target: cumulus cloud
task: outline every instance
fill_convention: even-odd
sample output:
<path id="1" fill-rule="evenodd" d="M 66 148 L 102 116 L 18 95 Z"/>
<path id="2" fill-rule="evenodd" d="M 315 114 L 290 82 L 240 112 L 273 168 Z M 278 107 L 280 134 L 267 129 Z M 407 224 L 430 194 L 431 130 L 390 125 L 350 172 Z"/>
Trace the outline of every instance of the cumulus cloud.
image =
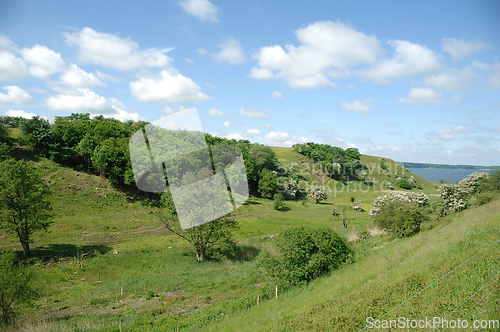
<path id="1" fill-rule="evenodd" d="M 365 98 L 362 100 L 356 100 L 351 104 L 341 101 L 340 104 L 341 108 L 348 111 L 361 113 L 362 114 L 368 114 L 372 111 L 371 110 L 375 104 L 374 100 L 370 98 Z"/>
<path id="2" fill-rule="evenodd" d="M 28 71 L 27 67 L 25 63 L 21 58 L 17 57 L 12 53 L 4 50 L 0 50 L 0 80 L 5 81 L 16 82 L 21 80 L 27 75 Z"/>
<path id="3" fill-rule="evenodd" d="M 299 143 L 306 143 L 311 141 L 307 138 L 305 137 L 300 136 L 302 137 L 300 137 L 297 139 Z"/>
<path id="4" fill-rule="evenodd" d="M 231 126 L 231 124 L 229 120 L 228 120 L 224 122 L 223 125 L 225 128 L 230 128 Z"/>
<path id="5" fill-rule="evenodd" d="M 99 86 L 107 86 L 103 82 L 96 77 L 93 73 L 88 73 L 80 68 L 76 64 L 71 64 L 66 70 L 60 77 L 58 84 L 65 87 L 76 88 L 87 88 Z"/>
<path id="6" fill-rule="evenodd" d="M 242 140 L 243 138 L 240 134 L 236 133 L 232 133 L 230 134 L 225 136 L 225 138 L 229 139 Z"/>
<path id="7" fill-rule="evenodd" d="M 92 116 L 97 115 L 102 115 L 106 117 L 112 117 L 123 121 L 131 119 L 135 121 L 140 120 L 146 120 L 136 112 L 132 113 L 126 112 L 122 103 L 115 98 L 107 98 L 100 96 L 90 89 L 77 89 L 75 94 L 61 94 L 47 98 L 45 102 L 49 109 L 55 111 L 63 111 L 75 113 L 90 113 Z"/>
<path id="8" fill-rule="evenodd" d="M 394 48 L 394 55 L 391 59 L 387 59 L 379 62 L 367 70 L 359 72 L 361 76 L 372 80 L 378 83 L 386 83 L 393 79 L 397 79 L 406 76 L 410 76 L 426 74 L 438 71 L 441 67 L 437 55 L 425 46 L 407 41 L 401 40 L 390 40 L 386 43 Z"/>
<path id="9" fill-rule="evenodd" d="M 34 113 L 29 113 L 22 110 L 9 110 L 3 114 L 6 116 L 19 117 L 27 119 L 30 119 L 37 115 Z M 43 118 L 45 118 L 44 116 Z"/>
<path id="10" fill-rule="evenodd" d="M 444 90 L 451 91 L 464 90 L 478 78 L 478 74 L 470 67 L 466 67 L 462 69 L 452 68 L 448 69 L 443 72 L 439 74 L 428 77 L 424 82 L 424 84 L 432 86 L 439 89 Z"/>
<path id="11" fill-rule="evenodd" d="M 31 48 L 23 48 L 21 51 L 24 61 L 29 64 L 29 74 L 34 77 L 42 79 L 46 79 L 54 73 L 63 71 L 66 66 L 64 61 L 61 57 L 60 53 L 51 50 L 45 46 L 40 45 L 36 45 Z"/>
<path id="12" fill-rule="evenodd" d="M 246 107 L 244 108 L 239 108 L 239 111 L 240 115 L 244 116 L 251 119 L 267 119 L 268 117 L 265 113 L 259 110 L 252 107 Z"/>
<path id="13" fill-rule="evenodd" d="M 261 47 L 257 53 L 253 56 L 258 62 L 257 66 L 251 69 L 249 76 L 259 80 L 275 78 L 281 78 L 290 86 L 297 89 L 320 88 L 336 86 L 330 79 L 344 76 L 349 67 L 364 64 L 374 64 L 382 50 L 379 42 L 375 36 L 368 36 L 340 22 L 321 21 L 296 30 L 295 34 L 301 45 L 295 46 L 289 44 L 284 47 L 278 45 Z"/>
<path id="14" fill-rule="evenodd" d="M 279 99 L 283 99 L 284 97 L 284 96 L 281 92 L 277 91 L 275 91 L 271 94 L 273 98 Z"/>
<path id="15" fill-rule="evenodd" d="M 261 127 L 269 131 L 272 131 L 273 129 L 273 128 L 269 123 L 265 123 L 259 126 L 261 126 Z"/>
<path id="16" fill-rule="evenodd" d="M 180 1 L 179 4 L 185 12 L 196 17 L 201 21 L 207 21 L 215 23 L 219 21 L 217 17 L 218 11 L 218 7 L 214 5 L 208 0 L 187 0 L 183 1 Z"/>
<path id="17" fill-rule="evenodd" d="M 78 57 L 82 62 L 99 64 L 103 66 L 123 70 L 132 70 L 141 67 L 165 67 L 170 64 L 172 59 L 164 54 L 171 49 L 149 49 L 142 52 L 138 50 L 138 44 L 129 38 L 122 38 L 113 34 L 98 32 L 88 27 L 86 27 L 79 31 L 74 33 L 64 33 L 66 43 L 70 46 L 78 48 Z"/>
<path id="18" fill-rule="evenodd" d="M 17 86 L 13 85 L 9 86 L 6 86 L 2 88 L 8 92 L 5 94 L 0 92 L 0 104 L 27 104 L 31 103 L 32 98 L 29 94 L 28 92 Z"/>
<path id="19" fill-rule="evenodd" d="M 245 134 L 249 136 L 258 135 L 262 134 L 261 133 L 258 129 L 247 129 L 246 131 L 245 129 Z"/>
<path id="20" fill-rule="evenodd" d="M 283 142 L 289 139 L 290 137 L 290 135 L 288 133 L 284 132 L 271 132 L 267 134 L 265 134 L 265 137 L 266 139 L 278 142 Z"/>
<path id="21" fill-rule="evenodd" d="M 246 56 L 244 51 L 239 41 L 233 38 L 229 38 L 226 43 L 221 44 L 218 46 L 222 49 L 217 53 L 213 54 L 214 59 L 220 62 L 227 62 L 231 64 L 238 64 L 242 63 L 246 60 Z"/>
<path id="22" fill-rule="evenodd" d="M 184 106 L 181 106 L 177 108 L 173 108 L 173 107 L 168 106 L 161 110 L 161 112 L 166 114 L 169 115 L 177 112 L 182 111 L 186 109 Z"/>
<path id="23" fill-rule="evenodd" d="M 416 87 L 411 89 L 406 98 L 402 97 L 396 102 L 400 103 L 413 104 L 417 104 L 423 102 L 436 104 L 439 103 L 439 99 L 441 98 L 441 93 L 435 91 L 431 88 L 428 87 L 424 88 L 420 88 Z"/>
<path id="24" fill-rule="evenodd" d="M 202 92 L 200 86 L 187 77 L 183 76 L 177 72 L 164 70 L 158 75 L 151 77 L 144 77 L 130 83 L 129 87 L 132 95 L 143 101 L 161 103 L 165 102 L 172 103 L 185 103 L 189 102 L 196 103 L 213 99 Z"/>
<path id="25" fill-rule="evenodd" d="M 207 110 L 207 114 L 211 116 L 220 117 L 226 116 L 226 114 L 219 110 L 214 108 L 210 108 L 212 109 Z"/>
<path id="26" fill-rule="evenodd" d="M 443 51 L 449 53 L 451 57 L 455 59 L 459 59 L 477 52 L 481 51 L 481 50 L 489 48 L 489 45 L 478 41 L 465 41 L 462 39 L 459 40 L 454 38 L 443 38 Z"/>

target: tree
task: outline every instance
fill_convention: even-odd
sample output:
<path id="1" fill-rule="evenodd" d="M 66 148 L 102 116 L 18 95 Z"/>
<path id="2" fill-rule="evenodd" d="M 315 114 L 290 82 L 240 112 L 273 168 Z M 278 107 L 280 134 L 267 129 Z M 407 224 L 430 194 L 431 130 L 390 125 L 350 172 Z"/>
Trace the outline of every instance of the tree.
<path id="1" fill-rule="evenodd" d="M 258 190 L 261 195 L 261 197 L 271 199 L 273 198 L 277 188 L 278 188 L 278 176 L 268 169 L 267 168 L 262 170 L 258 184 Z"/>
<path id="2" fill-rule="evenodd" d="M 377 218 L 376 222 L 379 228 L 402 237 L 405 237 L 419 232 L 422 223 L 428 220 L 429 212 L 426 207 L 419 206 L 414 202 L 407 202 L 393 201 L 382 208 Z"/>
<path id="3" fill-rule="evenodd" d="M 204 261 L 210 258 L 218 258 L 216 253 L 225 250 L 230 250 L 234 248 L 236 244 L 233 238 L 233 233 L 238 225 L 237 221 L 229 217 L 222 217 L 194 227 L 183 230 L 181 228 L 173 200 L 170 191 L 162 192 L 161 200 L 164 211 L 158 214 L 160 221 L 165 225 L 168 230 L 187 241 L 192 245 L 198 261 Z"/>
<path id="4" fill-rule="evenodd" d="M 2 316 L 2 320 L 5 325 L 9 324 L 11 322 L 15 315 L 17 307 L 24 305 L 32 305 L 34 300 L 38 297 L 38 293 L 31 287 L 31 282 L 33 274 L 31 268 L 24 266 L 16 266 L 15 261 L 15 254 L 11 252 L 8 252 L 0 254 L 0 308 Z"/>
<path id="5" fill-rule="evenodd" d="M 280 279 L 283 283 L 295 285 L 307 282 L 338 268 L 353 255 L 353 251 L 347 244 L 346 240 L 341 237 L 333 230 L 327 227 L 323 227 L 316 229 L 301 226 L 283 230 L 275 239 L 276 249 L 274 253 L 264 252 L 262 258 L 262 263 L 265 270 L 273 277 Z"/>
<path id="6" fill-rule="evenodd" d="M 327 200 L 329 196 L 328 193 L 324 187 L 317 185 L 313 184 L 307 188 L 307 197 L 316 201 L 316 203 L 319 203 L 320 201 Z"/>
<path id="7" fill-rule="evenodd" d="M 0 227 L 9 233 L 16 234 L 23 248 L 25 258 L 30 256 L 30 247 L 31 237 L 34 232 L 47 229 L 51 224 L 52 209 L 50 203 L 46 198 L 50 194 L 50 190 L 34 166 L 24 160 L 18 161 L 11 159 L 0 162 L 0 212 L 1 218 L 0 223 Z"/>

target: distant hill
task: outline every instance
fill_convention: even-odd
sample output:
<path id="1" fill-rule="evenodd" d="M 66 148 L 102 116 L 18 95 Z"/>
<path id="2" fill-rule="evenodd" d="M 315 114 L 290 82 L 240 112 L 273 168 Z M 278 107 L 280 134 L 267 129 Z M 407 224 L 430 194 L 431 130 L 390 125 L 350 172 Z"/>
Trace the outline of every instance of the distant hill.
<path id="1" fill-rule="evenodd" d="M 406 168 L 426 168 L 447 169 L 476 169 L 480 170 L 489 169 L 495 169 L 500 168 L 500 166 L 488 166 L 466 165 L 458 165 L 438 164 L 424 163 L 402 162 L 397 162 L 402 165 Z"/>

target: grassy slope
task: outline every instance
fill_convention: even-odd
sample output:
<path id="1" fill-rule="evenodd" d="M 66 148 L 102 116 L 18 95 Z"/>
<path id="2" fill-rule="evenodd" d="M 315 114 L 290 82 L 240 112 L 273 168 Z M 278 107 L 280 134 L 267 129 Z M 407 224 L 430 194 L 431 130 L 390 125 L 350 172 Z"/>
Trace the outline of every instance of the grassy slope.
<path id="1" fill-rule="evenodd" d="M 357 331 L 364 327 L 366 316 L 378 318 L 489 245 L 495 243 L 492 247 L 459 268 L 454 272 L 384 318 L 395 319 L 402 317 L 419 319 L 438 316 L 445 317 L 496 274 L 500 272 L 500 230 L 498 226 L 500 219 L 500 200 L 484 206 L 455 214 L 444 219 L 432 229 L 412 238 L 380 243 L 376 239 L 366 242 L 360 249 L 365 249 L 358 261 L 332 273 L 329 277 L 316 280 L 307 286 L 285 294 L 277 300 L 264 301 L 261 305 L 234 315 L 208 327 L 204 327 L 205 331 L 223 331 L 290 330 Z M 498 276 L 448 319 L 497 319 L 500 311 L 500 280 Z"/>
<path id="2" fill-rule="evenodd" d="M 55 223 L 49 233 L 36 235 L 35 255 L 61 257 L 59 262 L 39 266 L 37 283 L 44 291 L 44 296 L 32 313 L 44 318 L 73 317 L 58 322 L 57 328 L 49 324 L 48 330 L 55 328 L 59 330 L 72 325 L 115 326 L 119 323 L 131 330 L 139 330 L 153 324 L 167 331 L 178 324 L 184 328 L 202 326 L 218 318 L 221 313 L 230 313 L 255 305 L 255 296 L 272 286 L 258 271 L 253 257 L 273 241 L 268 238 L 286 227 L 305 224 L 330 226 L 345 236 L 353 238 L 361 231 L 372 227 L 368 213 L 371 202 L 381 193 L 358 183 L 328 183 L 334 188 L 328 201 L 320 204 L 288 202 L 289 211 L 275 211 L 270 200 L 252 198 L 235 213 L 241 225 L 236 235 L 242 248 L 236 257 L 218 262 L 197 263 L 184 242 L 165 232 L 154 216 L 157 209 L 144 207 L 109 186 L 108 181 L 99 177 L 65 168 L 41 158 L 38 163 L 54 193 L 52 199 L 56 214 Z M 450 263 L 445 263 L 431 248 L 445 256 L 452 250 L 441 237 L 440 231 L 453 243 L 465 239 L 470 232 L 465 223 L 458 228 L 447 226 L 448 218 L 434 229 L 411 239 L 387 244 L 387 236 L 377 236 L 367 241 L 355 244 L 360 255 L 358 262 L 336 272 L 329 278 L 323 278 L 306 287 L 283 294 L 278 301 L 264 301 L 261 306 L 235 315 L 216 328 L 229 329 L 254 326 L 248 321 L 255 319 L 261 324 L 271 324 L 271 330 L 280 326 L 305 330 L 323 327 L 327 330 L 332 329 L 330 316 L 341 315 L 340 321 L 349 321 L 350 326 L 357 326 L 359 316 L 344 316 L 335 310 L 342 306 L 334 298 L 343 299 L 342 305 L 352 302 L 351 312 L 372 301 L 384 301 L 384 287 L 407 287 L 407 274 L 417 271 L 426 271 L 425 257 L 439 257 L 431 272 L 421 272 L 417 278 L 423 284 L 469 253 L 456 247 Z M 273 148 L 280 159 L 286 159 L 285 165 L 294 161 L 305 167 L 309 162 L 305 157 L 288 148 Z M 1 249 L 21 250 L 14 235 L 0 238 L 0 245 L 9 245 Z M 342 228 L 340 217 L 332 217 L 330 213 L 334 205 L 339 210 L 344 205 L 348 228 Z M 91 253 L 82 268 L 76 268 L 73 259 L 77 251 Z M 363 202 L 364 213 L 351 210 L 350 195 Z M 309 181 L 322 181 L 321 175 L 303 171 L 303 179 Z M 433 183 L 422 181 L 415 175 L 418 183 L 422 182 L 426 193 L 437 193 Z M 372 177 L 377 181 L 385 181 L 389 176 L 373 168 Z M 257 319 L 263 309 L 272 311 L 266 316 L 275 323 Z M 362 156 L 362 163 L 378 163 L 378 157 Z M 361 290 L 360 300 L 351 299 L 353 287 Z M 485 238 L 476 238 L 471 250 L 477 248 Z M 149 292 L 159 295 L 160 299 L 146 299 Z M 387 159 L 383 162 L 388 166 L 395 162 Z M 373 289 L 383 289 L 371 297 Z M 305 306 L 307 320 L 301 316 Z M 401 298 L 398 294 L 393 296 L 393 302 Z M 436 244 L 429 242 L 431 233 Z M 121 287 L 125 290 L 123 296 L 118 292 Z M 115 249 L 119 255 L 112 254 Z"/>

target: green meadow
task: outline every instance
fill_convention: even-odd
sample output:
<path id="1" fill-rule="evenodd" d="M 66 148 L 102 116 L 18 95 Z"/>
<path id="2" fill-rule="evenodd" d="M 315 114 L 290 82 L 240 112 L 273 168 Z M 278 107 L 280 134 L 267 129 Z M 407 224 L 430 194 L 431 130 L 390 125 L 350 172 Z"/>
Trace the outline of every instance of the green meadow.
<path id="1" fill-rule="evenodd" d="M 330 180 L 305 157 L 288 148 L 272 148 L 283 165 L 299 163 L 298 173 L 303 183 L 322 182 L 330 189 L 330 198 L 318 204 L 312 201 L 286 201 L 287 211 L 275 211 L 271 200 L 252 197 L 232 215 L 240 223 L 235 235 L 239 249 L 217 261 L 198 262 L 187 243 L 166 230 L 157 217 L 159 209 L 113 188 L 107 179 L 68 168 L 41 157 L 34 160 L 52 191 L 51 200 L 55 214 L 54 223 L 47 232 L 37 233 L 32 244 L 36 272 L 35 283 L 42 295 L 33 308 L 25 308 L 13 331 L 177 331 L 298 331 L 359 331 L 365 326 L 367 317 L 378 318 L 389 312 L 383 319 L 445 317 L 458 308 L 450 317 L 472 320 L 500 318 L 500 279 L 494 277 L 500 270 L 500 204 L 498 200 L 441 218 L 434 216 L 422 228 L 422 232 L 410 238 L 395 238 L 376 229 L 368 215 L 372 201 L 382 193 L 381 183 L 389 181 L 395 184 L 397 175 L 414 176 L 422 191 L 429 195 L 431 204 L 438 200 L 438 184 L 427 181 L 403 169 L 392 160 L 363 155 L 360 161 L 369 168 L 369 183 Z M 276 283 L 264 274 L 259 262 L 259 252 L 273 249 L 273 237 L 286 228 L 300 225 L 331 227 L 347 239 L 356 252 L 355 259 L 339 269 L 304 286 L 279 289 L 276 299 Z M 1 249 L 22 252 L 16 236 L 2 234 L 0 240 Z M 348 227 L 342 227 L 341 215 L 332 215 L 333 207 L 342 212 Z M 353 201 L 361 201 L 364 212 L 351 209 Z M 371 237 L 361 241 L 357 235 L 365 230 Z M 464 304 L 459 305 L 477 290 L 475 295 Z"/>

